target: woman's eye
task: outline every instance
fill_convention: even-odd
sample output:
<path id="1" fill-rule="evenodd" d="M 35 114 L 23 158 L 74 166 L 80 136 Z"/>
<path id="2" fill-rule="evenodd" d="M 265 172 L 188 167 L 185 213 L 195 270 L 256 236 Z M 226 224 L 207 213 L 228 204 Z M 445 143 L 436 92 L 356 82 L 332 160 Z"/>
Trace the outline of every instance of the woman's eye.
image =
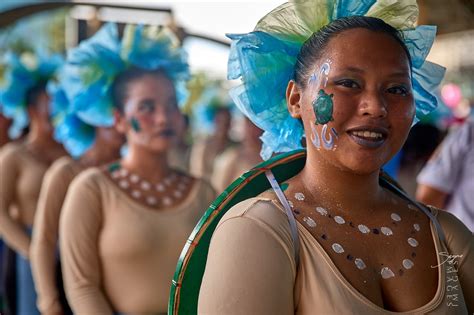
<path id="1" fill-rule="evenodd" d="M 360 87 L 358 83 L 353 80 L 347 79 L 343 79 L 345 80 L 340 80 L 336 82 L 336 85 L 338 85 L 349 88 L 358 88 Z"/>
<path id="2" fill-rule="evenodd" d="M 145 113 L 153 112 L 155 108 L 154 104 L 150 102 L 144 102 L 139 105 L 138 110 L 141 112 L 147 112 Z"/>
<path id="3" fill-rule="evenodd" d="M 409 94 L 409 90 L 406 87 L 402 86 L 395 86 L 387 89 L 387 93 L 388 92 L 392 94 L 400 95 L 405 96 Z"/>

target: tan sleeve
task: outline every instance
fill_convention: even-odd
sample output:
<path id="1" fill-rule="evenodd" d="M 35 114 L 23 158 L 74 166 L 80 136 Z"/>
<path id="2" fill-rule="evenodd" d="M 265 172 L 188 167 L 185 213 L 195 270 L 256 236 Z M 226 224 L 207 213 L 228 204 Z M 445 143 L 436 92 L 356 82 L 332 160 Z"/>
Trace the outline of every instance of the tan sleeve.
<path id="1" fill-rule="evenodd" d="M 34 281 L 37 294 L 37 304 L 40 311 L 44 314 L 60 314 L 62 310 L 56 285 L 56 254 L 58 235 L 60 211 L 66 195 L 67 189 L 74 176 L 74 170 L 64 161 L 70 161 L 61 159 L 54 163 L 45 175 L 42 186 L 38 202 L 37 210 L 35 215 L 34 228 L 30 250 L 31 263 Z"/>
<path id="2" fill-rule="evenodd" d="M 291 255 L 292 250 L 290 241 L 287 236 L 282 234 L 278 226 L 268 225 L 269 221 L 261 220 L 244 214 L 249 208 L 257 212 L 261 210 L 266 211 L 268 207 L 267 203 L 245 201 L 232 208 L 231 212 L 239 212 L 243 209 L 242 215 L 222 219 L 212 237 L 205 271 L 199 297 L 198 314 L 247 314 L 271 315 L 282 314 L 294 314 L 293 289 L 295 276 L 294 259 Z"/>
<path id="3" fill-rule="evenodd" d="M 60 250 L 63 275 L 67 297 L 75 315 L 112 315 L 112 309 L 102 289 L 101 267 L 98 248 L 99 236 L 103 219 L 102 214 L 102 205 L 100 196 L 101 190 L 94 173 L 99 172 L 96 168 L 81 173 L 71 184 L 67 193 L 60 219 Z"/>
<path id="4" fill-rule="evenodd" d="M 30 244 L 30 238 L 22 225 L 11 217 L 9 209 L 12 204 L 15 200 L 15 195 L 18 177 L 20 176 L 20 167 L 17 162 L 19 159 L 18 154 L 20 153 L 17 148 L 18 144 L 12 144 L 4 147 L 0 152 L 0 233 L 4 241 L 13 249 L 18 253 L 27 258 Z"/>
<path id="5" fill-rule="evenodd" d="M 458 263 L 458 272 L 459 280 L 468 310 L 470 314 L 474 314 L 474 250 L 474 235 L 461 221 L 452 214 L 446 211 L 438 210 L 438 218 L 446 237 L 446 241 L 450 256 L 451 255 L 462 255 L 456 260 Z"/>

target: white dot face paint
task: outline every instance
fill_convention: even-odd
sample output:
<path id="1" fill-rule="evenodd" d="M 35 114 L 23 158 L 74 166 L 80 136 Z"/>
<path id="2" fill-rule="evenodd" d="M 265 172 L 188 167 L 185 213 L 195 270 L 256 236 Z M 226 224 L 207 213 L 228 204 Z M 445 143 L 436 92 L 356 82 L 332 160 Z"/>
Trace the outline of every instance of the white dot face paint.
<path id="1" fill-rule="evenodd" d="M 401 220 L 400 214 L 399 216 L 397 213 L 392 213 L 391 216 L 391 218 L 393 221 L 400 222 Z"/>
<path id="2" fill-rule="evenodd" d="M 385 236 L 389 236 L 393 235 L 393 231 L 390 228 L 386 227 L 381 227 L 381 230 L 382 234 L 387 235 Z"/>
<path id="3" fill-rule="evenodd" d="M 411 269 L 414 265 L 414 263 L 409 259 L 404 259 L 402 263 L 404 268 L 408 270 L 409 269 Z"/>
<path id="4" fill-rule="evenodd" d="M 417 232 L 421 230 L 419 229 L 421 229 L 419 224 L 415 223 L 413 226 L 414 228 Z"/>
<path id="5" fill-rule="evenodd" d="M 304 217 L 303 220 L 310 228 L 312 228 L 316 227 L 316 223 L 312 218 L 308 217 Z"/>
<path id="6" fill-rule="evenodd" d="M 366 234 L 370 233 L 370 229 L 365 225 L 362 224 L 358 225 L 358 228 L 361 233 Z"/>
<path id="7" fill-rule="evenodd" d="M 408 240 L 407 240 L 409 245 L 413 247 L 417 247 L 419 244 L 417 240 L 413 238 L 408 238 Z"/>
<path id="8" fill-rule="evenodd" d="M 299 192 L 296 192 L 298 193 L 294 193 L 296 194 L 294 195 L 296 199 L 300 201 L 304 201 L 305 199 L 305 195 L 303 193 Z"/>
<path id="9" fill-rule="evenodd" d="M 320 214 L 324 216 L 327 216 L 328 214 L 327 210 L 325 208 L 321 207 L 316 207 L 316 211 Z"/>
<path id="10" fill-rule="evenodd" d="M 354 262 L 356 266 L 359 270 L 362 270 L 366 268 L 366 266 L 363 260 L 359 258 L 356 258 Z"/>
<path id="11" fill-rule="evenodd" d="M 381 270 L 381 275 L 383 279 L 388 279 L 394 277 L 395 275 L 390 268 L 386 267 L 383 267 Z"/>
<path id="12" fill-rule="evenodd" d="M 344 224 L 345 222 L 345 220 L 340 216 L 335 216 L 334 219 L 336 223 L 340 224 Z"/>
<path id="13" fill-rule="evenodd" d="M 334 243 L 333 245 L 332 243 L 332 248 L 334 251 L 335 252 L 339 254 L 344 252 L 344 251 L 343 247 L 339 244 L 338 243 Z"/>

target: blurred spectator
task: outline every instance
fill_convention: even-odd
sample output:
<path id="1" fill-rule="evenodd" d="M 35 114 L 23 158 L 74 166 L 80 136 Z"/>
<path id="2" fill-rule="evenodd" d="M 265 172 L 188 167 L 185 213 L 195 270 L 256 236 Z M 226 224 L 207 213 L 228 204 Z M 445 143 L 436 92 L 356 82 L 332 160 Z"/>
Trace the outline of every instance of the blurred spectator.
<path id="1" fill-rule="evenodd" d="M 451 133 L 437 150 L 433 156 L 417 177 L 418 185 L 416 196 L 418 200 L 424 203 L 448 210 L 454 214 L 469 228 L 474 232 L 474 121 L 468 121 L 457 130 Z"/>
<path id="2" fill-rule="evenodd" d="M 400 166 L 396 178 L 398 182 L 411 197 L 415 197 L 417 185 L 416 181 L 416 177 L 442 140 L 443 134 L 436 126 L 429 124 L 425 124 L 419 123 L 412 128 L 406 141 L 402 149 L 399 154 L 400 158 Z"/>

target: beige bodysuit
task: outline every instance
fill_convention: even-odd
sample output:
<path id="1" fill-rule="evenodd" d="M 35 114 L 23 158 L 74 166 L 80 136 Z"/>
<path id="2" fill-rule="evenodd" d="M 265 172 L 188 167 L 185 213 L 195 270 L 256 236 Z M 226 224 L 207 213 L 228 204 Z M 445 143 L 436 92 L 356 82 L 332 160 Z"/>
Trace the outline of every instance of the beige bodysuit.
<path id="1" fill-rule="evenodd" d="M 188 195 L 183 202 L 171 208 L 161 209 L 150 208 L 132 199 L 98 168 L 91 168 L 74 179 L 67 194 L 60 221 L 60 249 L 64 280 L 68 300 L 75 314 L 79 315 L 123 313 L 128 315 L 137 314 L 166 314 L 170 286 L 179 256 L 188 237 L 202 215 L 215 197 L 215 192 L 208 183 L 197 179 Z"/>
<path id="2" fill-rule="evenodd" d="M 26 230 L 33 225 L 34 217 L 43 177 L 49 165 L 36 159 L 28 150 L 24 142 L 6 144 L 0 151 L 0 233 L 4 241 L 13 249 L 27 259 L 29 256 L 30 238 Z M 12 206 L 17 210 L 17 217 L 13 218 L 11 214 Z"/>
<path id="3" fill-rule="evenodd" d="M 31 264 L 35 286 L 37 293 L 37 301 L 38 309 L 45 314 L 58 314 L 61 310 L 61 305 L 59 301 L 59 294 L 56 282 L 56 255 L 58 236 L 60 212 L 70 183 L 73 179 L 83 168 L 78 162 L 69 157 L 63 157 L 54 162 L 45 174 L 36 211 L 34 224 L 35 228 L 33 232 L 30 253 Z"/>
<path id="4" fill-rule="evenodd" d="M 438 270 L 438 288 L 432 300 L 423 306 L 408 312 L 393 312 L 386 310 L 375 304 L 361 294 L 346 280 L 324 250 L 307 229 L 297 222 L 300 248 L 298 268 L 295 258 L 295 252 L 287 216 L 278 201 L 260 196 L 241 202 L 228 211 L 220 221 L 212 238 L 199 298 L 198 314 L 257 314 L 261 315 L 272 314 L 361 314 L 368 315 L 391 314 L 471 314 L 474 310 L 474 239 L 472 233 L 458 220 L 452 215 L 446 212 L 433 210 L 439 221 L 446 236 L 446 247 L 440 240 L 432 222 L 431 232 L 441 266 Z M 443 263 L 443 251 L 463 256 L 452 261 Z"/>

